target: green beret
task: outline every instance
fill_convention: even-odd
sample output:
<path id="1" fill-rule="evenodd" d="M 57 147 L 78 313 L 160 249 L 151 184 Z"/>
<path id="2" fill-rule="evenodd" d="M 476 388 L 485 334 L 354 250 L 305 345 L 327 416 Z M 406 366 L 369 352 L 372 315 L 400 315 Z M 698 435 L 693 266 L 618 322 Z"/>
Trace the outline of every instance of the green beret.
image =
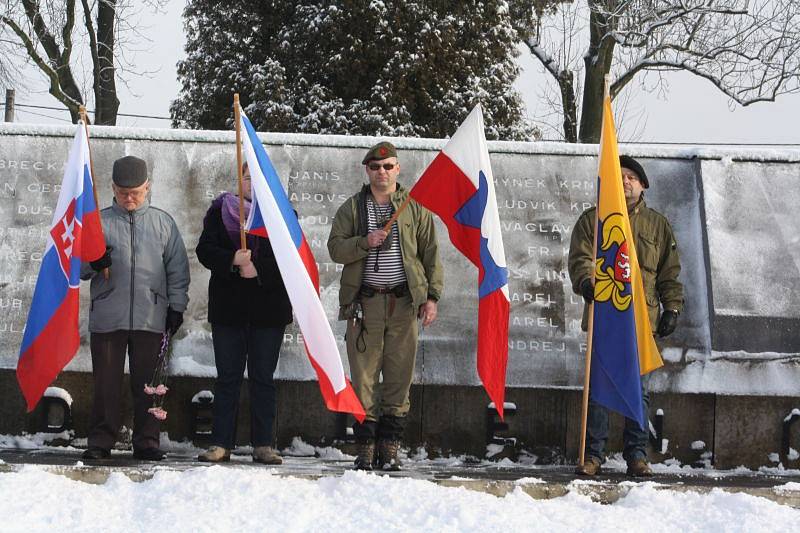
<path id="1" fill-rule="evenodd" d="M 370 161 L 375 160 L 381 160 L 393 157 L 397 157 L 397 154 L 395 146 L 389 142 L 384 141 L 377 144 L 370 148 L 361 163 L 365 165 Z"/>
<path id="2" fill-rule="evenodd" d="M 147 179 L 147 166 L 145 161 L 139 158 L 132 156 L 126 156 L 115 161 L 113 166 L 112 177 L 113 183 L 120 187 L 129 188 L 135 188 L 144 184 Z"/>

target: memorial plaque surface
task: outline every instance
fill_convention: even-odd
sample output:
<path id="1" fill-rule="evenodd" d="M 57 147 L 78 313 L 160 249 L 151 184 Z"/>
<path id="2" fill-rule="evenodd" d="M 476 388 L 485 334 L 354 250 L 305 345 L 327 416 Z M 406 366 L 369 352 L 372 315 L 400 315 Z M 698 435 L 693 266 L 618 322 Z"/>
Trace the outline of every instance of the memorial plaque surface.
<path id="1" fill-rule="evenodd" d="M 800 321 L 800 278 L 797 240 L 800 229 L 791 209 L 800 202 L 795 189 L 786 186 L 797 164 L 749 164 L 698 160 L 678 154 L 649 158 L 642 148 L 637 155 L 647 170 L 652 185 L 646 194 L 647 204 L 666 215 L 674 228 L 682 261 L 686 303 L 678 331 L 662 344 L 672 380 L 691 365 L 711 357 L 712 319 L 717 336 L 720 317 Z M 586 335 L 580 329 L 583 299 L 573 294 L 567 271 L 567 255 L 572 228 L 580 213 L 594 202 L 597 164 L 595 151 L 586 146 L 492 142 L 490 150 L 509 273 L 510 313 L 508 385 L 519 387 L 579 387 L 582 381 Z M 152 173 L 152 205 L 169 212 L 179 224 L 190 258 L 192 280 L 186 320 L 175 341 L 173 373 L 207 377 L 215 374 L 207 309 L 208 271 L 198 263 L 194 252 L 208 205 L 222 190 L 236 191 L 233 133 L 141 130 L 92 127 L 92 148 L 101 208 L 111 204 L 110 170 L 114 160 L 127 154 L 145 158 Z M 24 326 L 74 128 L 20 128 L 14 125 L 0 129 L 0 368 L 15 368 Z M 345 368 L 344 323 L 336 321 L 341 267 L 331 261 L 325 244 L 336 208 L 367 180 L 360 159 L 376 138 L 269 134 L 262 136 L 319 265 L 322 302 L 336 334 Z M 475 367 L 477 270 L 451 246 L 445 228 L 437 218 L 441 254 L 445 269 L 445 289 L 437 322 L 421 333 L 415 379 L 416 383 L 479 385 Z M 445 143 L 436 140 L 396 139 L 402 168 L 399 182 L 409 188 Z M 294 380 L 314 380 L 298 328 L 292 324 L 286 331 L 277 377 Z M 82 290 L 81 347 L 69 370 L 90 371 L 87 331 L 88 283 Z M 671 390 L 673 381 L 661 381 L 661 390 Z M 727 383 L 715 383 L 716 392 L 726 392 Z M 745 363 L 735 366 L 746 376 Z M 777 351 L 790 351 L 791 346 L 781 345 Z"/>
<path id="2" fill-rule="evenodd" d="M 795 351 L 800 350 L 800 220 L 796 214 L 800 202 L 800 192 L 796 186 L 798 178 L 798 165 L 778 162 L 744 162 L 733 164 L 730 160 L 718 161 L 704 161 L 702 166 L 712 283 L 714 337 L 714 348 L 726 351 L 733 350 L 785 352 L 793 346 Z"/>

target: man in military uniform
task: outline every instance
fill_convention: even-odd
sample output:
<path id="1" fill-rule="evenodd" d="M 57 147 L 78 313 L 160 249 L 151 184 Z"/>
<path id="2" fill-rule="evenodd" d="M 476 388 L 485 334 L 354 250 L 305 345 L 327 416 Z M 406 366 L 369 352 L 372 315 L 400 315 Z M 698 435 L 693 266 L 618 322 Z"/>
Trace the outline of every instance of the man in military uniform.
<path id="1" fill-rule="evenodd" d="M 434 322 L 437 314 L 437 304 L 443 288 L 443 272 L 431 213 L 412 200 L 387 232 L 382 229 L 393 214 L 407 199 L 409 192 L 397 183 L 400 168 L 395 147 L 391 143 L 381 142 L 371 148 L 362 161 L 369 181 L 361 190 L 343 203 L 336 213 L 327 245 L 332 260 L 343 265 L 339 297 L 341 308 L 340 319 L 347 319 L 346 344 L 354 389 L 366 412 L 366 421 L 353 427 L 359 450 L 355 468 L 369 470 L 375 466 L 392 471 L 400 468 L 397 455 L 410 405 L 409 392 L 414 370 L 418 333 L 417 317 L 425 327 Z"/>
<path id="2" fill-rule="evenodd" d="M 673 231 L 667 219 L 661 214 L 646 206 L 643 191 L 649 187 L 649 181 L 643 167 L 634 159 L 628 156 L 620 156 L 622 178 L 628 213 L 634 237 L 648 307 L 650 324 L 654 335 L 663 338 L 673 333 L 683 306 L 683 288 L 679 279 L 680 263 Z M 583 296 L 585 302 L 582 329 L 587 331 L 589 306 L 594 298 L 593 272 L 595 263 L 593 255 L 594 229 L 596 208 L 592 207 L 582 213 L 575 226 L 571 238 L 568 267 L 574 292 Z M 588 414 L 585 455 L 585 462 L 575 468 L 578 474 L 591 476 L 597 474 L 603 461 L 604 450 L 608 435 L 608 409 L 590 401 Z M 651 476 L 652 471 L 646 459 L 647 432 L 641 429 L 636 421 L 626 418 L 623 437 L 624 445 L 623 456 L 627 463 L 627 474 L 634 477 Z M 642 377 L 642 395 L 645 420 L 648 413 L 649 395 L 646 389 L 646 376 Z"/>

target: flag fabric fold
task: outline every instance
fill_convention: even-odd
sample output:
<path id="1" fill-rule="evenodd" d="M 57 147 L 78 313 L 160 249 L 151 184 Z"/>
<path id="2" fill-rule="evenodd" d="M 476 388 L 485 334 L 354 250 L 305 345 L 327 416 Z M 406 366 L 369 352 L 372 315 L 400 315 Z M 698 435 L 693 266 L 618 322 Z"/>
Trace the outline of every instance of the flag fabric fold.
<path id="1" fill-rule="evenodd" d="M 29 412 L 33 410 L 46 389 L 74 356 L 79 346 L 79 294 L 81 262 L 94 261 L 103 255 L 106 247 L 98 209 L 95 201 L 91 171 L 88 140 L 83 122 L 79 122 L 66 167 L 32 300 L 23 336 L 17 368 L 17 378 Z"/>
<path id="2" fill-rule="evenodd" d="M 503 414 L 508 348 L 508 327 L 510 306 L 507 279 L 507 269 L 488 149 L 485 138 L 483 117 L 481 106 L 477 104 L 443 149 L 427 168 L 410 192 L 411 197 L 441 218 L 446 226 L 453 245 L 478 268 L 478 298 L 477 372 L 490 398 L 495 405 L 502 420 Z"/>
<path id="3" fill-rule="evenodd" d="M 251 174 L 252 192 L 252 203 L 245 229 L 252 234 L 269 237 L 299 328 L 303 335 L 307 355 L 317 375 L 321 392 L 328 409 L 338 412 L 350 413 L 361 423 L 365 417 L 365 412 L 344 372 L 337 344 L 319 297 L 319 276 L 316 261 L 276 172 L 251 123 L 242 111 L 240 122 L 242 133 L 242 148 Z"/>
<path id="4" fill-rule="evenodd" d="M 641 376 L 664 365 L 650 329 L 646 299 L 622 183 L 618 148 L 610 97 L 605 97 L 600 149 L 596 232 L 597 252 L 595 260 L 595 295 L 593 318 L 590 394 L 593 401 L 638 422 L 642 430 L 647 428 L 641 393 Z"/>

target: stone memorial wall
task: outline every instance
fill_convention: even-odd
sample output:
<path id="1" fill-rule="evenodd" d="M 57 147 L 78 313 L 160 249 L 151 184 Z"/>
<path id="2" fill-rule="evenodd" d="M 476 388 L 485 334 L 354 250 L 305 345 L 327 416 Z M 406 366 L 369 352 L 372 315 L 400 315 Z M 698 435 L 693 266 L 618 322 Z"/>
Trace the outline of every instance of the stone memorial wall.
<path id="1" fill-rule="evenodd" d="M 647 203 L 667 216 L 674 228 L 682 261 L 686 303 L 677 332 L 661 344 L 668 366 L 653 383 L 659 391 L 771 395 L 800 390 L 797 354 L 800 350 L 800 221 L 793 211 L 800 203 L 797 187 L 800 151 L 761 153 L 761 161 L 739 161 L 737 152 L 623 146 L 622 151 L 640 158 L 650 177 L 651 188 L 646 193 Z M 567 255 L 572 225 L 583 210 L 593 204 L 596 192 L 596 147 L 558 144 L 489 142 L 508 267 L 511 302 L 508 381 L 510 387 L 577 388 L 582 382 L 586 335 L 579 330 L 583 301 L 572 292 L 567 271 Z M 206 208 L 222 190 L 236 190 L 233 132 L 201 132 L 91 127 L 91 147 L 101 208 L 111 204 L 110 171 L 114 160 L 127 154 L 144 158 L 152 175 L 152 204 L 172 214 L 181 230 L 191 261 L 190 304 L 175 344 L 172 372 L 190 377 L 215 375 L 207 311 L 208 274 L 194 254 Z M 35 127 L 11 124 L 0 127 L 0 368 L 14 369 L 74 127 Z M 319 265 L 322 299 L 346 364 L 342 323 L 336 322 L 340 265 L 331 262 L 326 246 L 331 220 L 338 206 L 367 180 L 360 160 L 375 138 L 266 134 L 261 137 L 294 206 Z M 477 385 L 475 350 L 477 271 L 450 245 L 444 226 L 437 221 L 446 282 L 437 322 L 421 333 L 415 381 L 422 384 Z M 436 140 L 396 139 L 401 163 L 400 184 L 410 187 L 445 142 Z M 314 380 L 299 331 L 293 324 L 286 331 L 277 377 L 287 380 Z M 67 369 L 90 372 L 87 334 L 88 284 L 82 289 L 81 349 Z M 779 382 L 762 379 L 763 373 L 789 361 Z"/>

